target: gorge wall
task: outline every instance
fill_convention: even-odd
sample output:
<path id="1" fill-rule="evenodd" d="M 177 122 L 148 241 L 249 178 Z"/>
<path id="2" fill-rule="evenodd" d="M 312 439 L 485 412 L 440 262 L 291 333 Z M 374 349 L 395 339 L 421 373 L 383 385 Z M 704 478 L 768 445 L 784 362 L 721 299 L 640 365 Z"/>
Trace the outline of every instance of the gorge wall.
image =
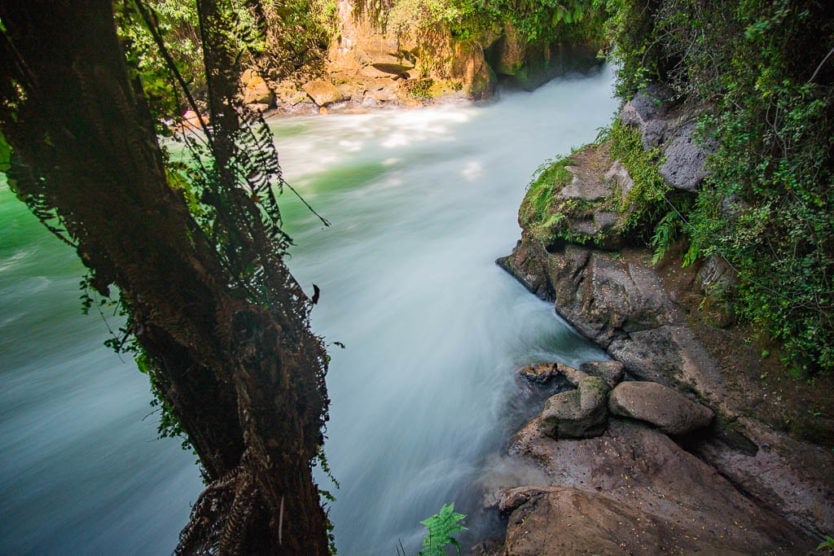
<path id="1" fill-rule="evenodd" d="M 270 80 L 268 72 L 248 71 L 243 77 L 244 102 L 263 110 L 272 108 L 291 113 L 348 109 L 365 109 L 386 106 L 407 106 L 458 99 L 481 100 L 491 98 L 499 82 L 518 88 L 532 90 L 556 76 L 576 71 L 586 71 L 600 64 L 597 56 L 602 39 L 531 39 L 520 32 L 510 22 L 483 24 L 474 32 L 457 33 L 447 24 L 432 21 L 424 13 L 411 13 L 404 9 L 374 9 L 354 0 L 338 0 L 335 5 L 334 24 L 323 66 L 289 79 Z M 410 20 L 421 17 L 428 18 L 418 24 Z"/>

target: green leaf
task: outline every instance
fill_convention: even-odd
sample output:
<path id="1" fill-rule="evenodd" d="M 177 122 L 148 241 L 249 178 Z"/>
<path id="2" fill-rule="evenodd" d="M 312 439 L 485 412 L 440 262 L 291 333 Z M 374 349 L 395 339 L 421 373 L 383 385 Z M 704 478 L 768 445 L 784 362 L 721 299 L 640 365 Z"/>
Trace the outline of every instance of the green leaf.
<path id="1" fill-rule="evenodd" d="M 460 546 L 457 540 L 451 535 L 467 529 L 460 522 L 465 519 L 465 515 L 460 513 L 454 512 L 454 504 L 450 503 L 442 506 L 440 511 L 436 514 L 420 522 L 429 530 L 422 541 L 422 550 L 418 553 L 422 556 L 442 556 L 446 554 L 445 548 L 449 545 L 456 546 L 458 554 L 460 551 Z"/>
<path id="2" fill-rule="evenodd" d="M 0 132 L 0 173 L 6 173 L 10 167 L 10 161 L 12 148 L 11 147 L 6 140 L 4 136 Z"/>

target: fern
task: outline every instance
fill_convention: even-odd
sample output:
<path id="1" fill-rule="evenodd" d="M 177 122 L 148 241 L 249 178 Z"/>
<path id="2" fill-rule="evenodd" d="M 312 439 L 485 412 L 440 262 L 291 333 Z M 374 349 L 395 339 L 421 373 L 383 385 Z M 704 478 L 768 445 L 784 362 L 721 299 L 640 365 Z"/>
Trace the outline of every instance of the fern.
<path id="1" fill-rule="evenodd" d="M 454 503 L 442 506 L 439 512 L 420 522 L 429 530 L 422 542 L 420 556 L 446 556 L 446 546 L 452 544 L 456 549 L 458 554 L 462 553 L 460 543 L 451 535 L 467 529 L 460 522 L 466 518 L 464 514 L 454 512 Z"/>

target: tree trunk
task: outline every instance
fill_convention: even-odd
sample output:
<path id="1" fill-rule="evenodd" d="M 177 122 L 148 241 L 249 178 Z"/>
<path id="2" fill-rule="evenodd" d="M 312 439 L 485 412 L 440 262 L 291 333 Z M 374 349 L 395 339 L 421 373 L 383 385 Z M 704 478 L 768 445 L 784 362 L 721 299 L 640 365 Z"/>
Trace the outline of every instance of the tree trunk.
<path id="1" fill-rule="evenodd" d="M 103 293 L 113 283 L 128 307 L 135 336 L 154 364 L 153 372 L 162 394 L 194 444 L 210 483 L 181 539 L 181 552 L 252 552 L 322 554 L 328 552 L 326 524 L 310 469 L 320 447 L 328 402 L 323 381 L 325 358 L 321 342 L 308 329 L 308 302 L 276 254 L 264 252 L 262 261 L 275 305 L 267 307 L 252 302 L 229 285 L 236 283 L 214 243 L 193 220 L 182 197 L 167 185 L 161 154 L 137 79 L 131 84 L 116 35 L 110 0 L 17 0 L 0 3 L 0 19 L 4 28 L 0 46 L 0 126 L 14 153 L 10 184 L 44 221 L 54 216 L 93 274 L 92 284 Z M 250 229 L 258 224 L 250 219 L 243 224 Z"/>

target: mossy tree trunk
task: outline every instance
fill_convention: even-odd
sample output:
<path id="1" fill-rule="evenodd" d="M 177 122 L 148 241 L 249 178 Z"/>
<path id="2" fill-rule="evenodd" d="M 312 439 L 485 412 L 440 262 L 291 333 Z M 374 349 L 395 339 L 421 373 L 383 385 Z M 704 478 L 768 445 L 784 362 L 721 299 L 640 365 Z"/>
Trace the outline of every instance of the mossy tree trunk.
<path id="1" fill-rule="evenodd" d="M 326 520 L 310 468 L 320 449 L 328 402 L 323 378 L 326 365 L 323 346 L 308 328 L 309 303 L 277 254 L 272 252 L 256 207 L 229 187 L 225 189 L 235 202 L 222 223 L 230 239 L 242 241 L 241 250 L 254 253 L 267 304 L 241 293 L 232 267 L 215 242 L 194 221 L 181 195 L 168 186 L 162 157 L 138 80 L 130 80 L 116 34 L 110 0 L 20 0 L 0 3 L 0 128 L 14 151 L 9 183 L 44 222 L 63 233 L 92 273 L 92 285 L 103 294 L 114 284 L 129 310 L 132 332 L 153 363 L 151 371 L 162 396 L 185 429 L 200 458 L 209 482 L 181 539 L 180 552 L 327 554 Z M 228 85 L 212 108 L 222 123 Z M 232 236 L 236 218 L 243 231 Z M 201 8 L 212 10 L 212 3 L 202 1 Z"/>

